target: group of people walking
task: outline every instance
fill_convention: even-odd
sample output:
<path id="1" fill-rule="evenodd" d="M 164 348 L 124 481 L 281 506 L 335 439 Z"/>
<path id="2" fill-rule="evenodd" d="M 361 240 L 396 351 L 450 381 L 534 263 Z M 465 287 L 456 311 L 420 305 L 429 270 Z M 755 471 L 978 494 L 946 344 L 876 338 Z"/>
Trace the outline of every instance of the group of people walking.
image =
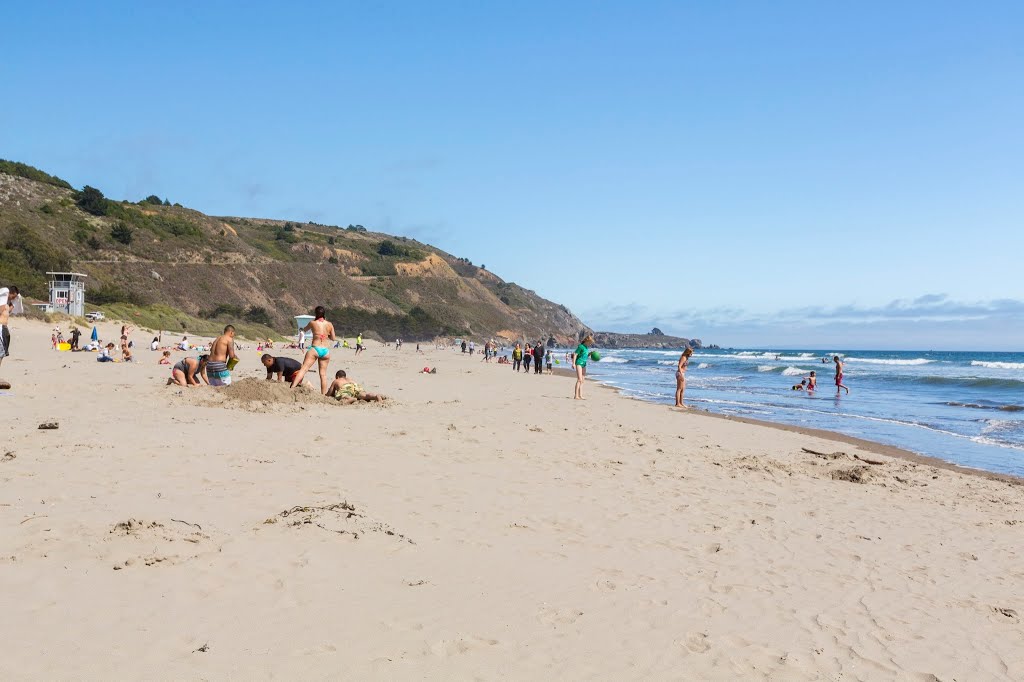
<path id="1" fill-rule="evenodd" d="M 524 370 L 529 375 L 532 363 L 534 374 L 543 374 L 545 366 L 549 374 L 553 371 L 554 355 L 552 349 L 546 349 L 542 341 L 537 341 L 532 347 L 527 344 L 525 348 L 522 344 L 517 342 L 511 353 L 512 359 L 512 369 L 517 372 Z"/>

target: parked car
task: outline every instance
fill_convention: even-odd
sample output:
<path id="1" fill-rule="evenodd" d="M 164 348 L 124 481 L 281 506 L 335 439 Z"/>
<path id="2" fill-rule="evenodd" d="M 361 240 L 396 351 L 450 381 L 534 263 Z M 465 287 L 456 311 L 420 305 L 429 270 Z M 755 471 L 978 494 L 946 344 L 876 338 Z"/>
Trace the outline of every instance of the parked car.
<path id="1" fill-rule="evenodd" d="M 98 311 L 94 311 L 89 313 L 85 316 L 88 321 L 94 322 L 101 321 L 105 319 L 104 313 Z"/>

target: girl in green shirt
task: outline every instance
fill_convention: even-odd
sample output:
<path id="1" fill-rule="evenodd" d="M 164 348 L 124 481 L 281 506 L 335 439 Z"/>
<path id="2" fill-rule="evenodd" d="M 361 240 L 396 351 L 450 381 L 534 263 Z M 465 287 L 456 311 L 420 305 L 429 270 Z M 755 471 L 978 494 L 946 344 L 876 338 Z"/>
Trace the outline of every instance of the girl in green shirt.
<path id="1" fill-rule="evenodd" d="M 586 366 L 591 346 L 594 342 L 593 336 L 588 336 L 582 340 L 573 354 L 572 360 L 576 373 L 577 379 L 575 387 L 574 399 L 583 400 L 582 389 L 586 374 Z"/>

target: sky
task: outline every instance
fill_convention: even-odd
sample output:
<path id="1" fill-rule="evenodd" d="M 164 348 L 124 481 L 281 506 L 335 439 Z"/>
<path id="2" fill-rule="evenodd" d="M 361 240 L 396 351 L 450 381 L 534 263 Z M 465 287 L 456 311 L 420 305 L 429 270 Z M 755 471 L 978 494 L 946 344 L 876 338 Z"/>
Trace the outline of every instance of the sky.
<path id="1" fill-rule="evenodd" d="M 652 328 L 725 346 L 1024 350 L 1024 13 L 1024 2 L 898 2 L 401 2 L 8 3 L 0 29 L 7 58 L 0 62 L 0 158 L 19 160 L 119 199 L 158 195 L 210 214 L 265 217 L 343 225 L 352 223 L 429 242 L 565 305 L 596 329 L 641 332 Z"/>

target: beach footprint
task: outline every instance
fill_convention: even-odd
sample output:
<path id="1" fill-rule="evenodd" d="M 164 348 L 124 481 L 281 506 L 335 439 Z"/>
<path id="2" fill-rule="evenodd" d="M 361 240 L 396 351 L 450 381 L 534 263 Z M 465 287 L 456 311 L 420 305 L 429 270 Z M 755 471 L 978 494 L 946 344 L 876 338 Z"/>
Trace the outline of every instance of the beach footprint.
<path id="1" fill-rule="evenodd" d="M 697 654 L 703 654 L 710 650 L 711 646 L 708 637 L 707 633 L 701 632 L 692 632 L 678 642 L 687 652 Z"/>

